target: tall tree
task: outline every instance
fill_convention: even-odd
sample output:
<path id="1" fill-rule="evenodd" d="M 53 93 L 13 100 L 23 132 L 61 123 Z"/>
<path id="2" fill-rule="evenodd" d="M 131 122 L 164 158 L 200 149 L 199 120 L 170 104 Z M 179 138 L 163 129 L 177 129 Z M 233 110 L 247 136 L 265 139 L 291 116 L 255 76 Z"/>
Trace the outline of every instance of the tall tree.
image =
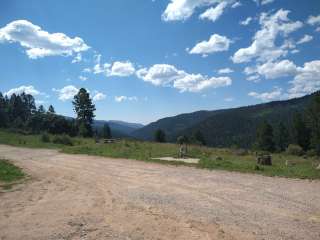
<path id="1" fill-rule="evenodd" d="M 48 113 L 51 114 L 55 114 L 55 110 L 53 106 L 51 104 L 48 109 Z"/>
<path id="2" fill-rule="evenodd" d="M 284 124 L 282 123 L 284 122 L 280 122 L 277 129 L 276 134 L 276 141 L 277 148 L 279 151 L 283 151 L 288 147 L 289 143 L 289 134 L 288 130 Z"/>
<path id="3" fill-rule="evenodd" d="M 310 130 L 307 126 L 306 123 L 299 112 L 294 117 L 293 122 L 294 142 L 303 148 L 304 151 L 308 150 L 308 149 L 310 145 Z"/>
<path id="4" fill-rule="evenodd" d="M 318 93 L 313 99 L 310 105 L 307 110 L 307 118 L 308 124 L 311 130 L 311 143 L 312 147 L 316 150 L 317 154 L 320 155 L 320 93 Z"/>
<path id="5" fill-rule="evenodd" d="M 1 92 L 0 93 L 0 127 L 6 127 L 8 122 L 7 105 L 7 103 L 5 97 L 4 98 Z"/>
<path id="6" fill-rule="evenodd" d="M 89 94 L 84 88 L 81 88 L 78 93 L 74 97 L 74 101 L 72 102 L 74 106 L 74 109 L 77 115 L 77 121 L 79 128 L 79 134 L 85 137 L 91 137 L 93 133 L 92 130 L 92 126 L 93 120 L 95 116 L 94 112 L 96 109 L 94 104 L 93 104 Z"/>
<path id="7" fill-rule="evenodd" d="M 257 134 L 257 146 L 260 150 L 272 152 L 275 150 L 275 146 L 273 138 L 273 129 L 271 125 L 267 122 L 265 121 L 258 127 Z"/>
<path id="8" fill-rule="evenodd" d="M 199 130 L 197 130 L 197 131 L 193 133 L 192 137 L 195 141 L 197 143 L 202 145 L 206 145 L 206 142 L 204 137 L 201 131 Z"/>
<path id="9" fill-rule="evenodd" d="M 112 138 L 111 130 L 108 124 L 106 122 L 103 127 L 103 138 L 109 139 Z"/>
<path id="10" fill-rule="evenodd" d="M 156 131 L 154 136 L 154 140 L 157 142 L 162 142 L 160 143 L 166 142 L 166 136 L 164 131 L 160 129 L 159 129 L 157 130 Z"/>

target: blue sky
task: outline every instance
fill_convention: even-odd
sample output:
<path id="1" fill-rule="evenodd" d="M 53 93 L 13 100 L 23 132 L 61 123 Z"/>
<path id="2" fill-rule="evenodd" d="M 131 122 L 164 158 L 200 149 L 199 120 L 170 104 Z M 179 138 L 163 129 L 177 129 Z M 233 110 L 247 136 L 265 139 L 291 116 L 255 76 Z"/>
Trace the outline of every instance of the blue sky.
<path id="1" fill-rule="evenodd" d="M 114 119 L 135 122 L 148 123 L 157 119 L 182 113 L 205 109 L 210 110 L 254 104 L 274 100 L 287 99 L 304 95 L 320 89 L 320 0 L 225 0 L 141 0 L 137 1 L 119 0 L 30 1 L 16 0 L 2 0 L 0 4 L 0 91 L 8 95 L 25 91 L 33 94 L 38 102 L 46 107 L 51 103 L 58 113 L 74 117 L 71 103 L 73 94 L 81 87 L 88 89 L 96 105 L 96 119 Z"/>

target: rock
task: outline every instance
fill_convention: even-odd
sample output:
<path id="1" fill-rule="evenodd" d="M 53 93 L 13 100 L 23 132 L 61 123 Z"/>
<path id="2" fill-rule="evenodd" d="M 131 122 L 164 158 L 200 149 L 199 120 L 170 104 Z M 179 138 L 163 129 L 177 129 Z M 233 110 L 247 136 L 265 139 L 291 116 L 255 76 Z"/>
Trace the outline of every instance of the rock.
<path id="1" fill-rule="evenodd" d="M 257 164 L 266 165 L 271 166 L 272 164 L 272 156 L 270 155 L 261 155 L 257 156 Z"/>

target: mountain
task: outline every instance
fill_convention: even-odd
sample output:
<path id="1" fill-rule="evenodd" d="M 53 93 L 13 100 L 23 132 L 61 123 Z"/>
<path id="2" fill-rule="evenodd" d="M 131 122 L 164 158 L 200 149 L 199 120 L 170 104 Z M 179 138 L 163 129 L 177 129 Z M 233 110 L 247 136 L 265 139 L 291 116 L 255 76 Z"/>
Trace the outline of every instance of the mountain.
<path id="1" fill-rule="evenodd" d="M 111 129 L 112 135 L 114 137 L 130 137 L 131 133 L 136 130 L 144 126 L 144 125 L 137 123 L 131 123 L 122 121 L 114 120 L 107 121 L 103 120 L 95 120 L 93 124 L 93 127 L 97 129 L 102 129 L 105 123 L 107 123 Z"/>
<path id="2" fill-rule="evenodd" d="M 164 130 L 167 137 L 167 141 L 174 142 L 178 136 L 183 135 L 191 136 L 193 132 L 201 131 L 208 146 L 225 147 L 235 145 L 242 147 L 249 147 L 253 144 L 255 139 L 257 126 L 263 121 L 267 120 L 276 128 L 280 121 L 284 122 L 290 129 L 293 115 L 298 112 L 303 112 L 306 107 L 310 102 L 313 95 L 320 94 L 319 92 L 313 94 L 298 98 L 282 101 L 276 101 L 250 106 L 228 109 L 209 111 L 199 111 L 161 119 L 131 133 L 134 137 L 145 140 L 153 140 L 153 135 L 156 129 L 160 129 Z"/>

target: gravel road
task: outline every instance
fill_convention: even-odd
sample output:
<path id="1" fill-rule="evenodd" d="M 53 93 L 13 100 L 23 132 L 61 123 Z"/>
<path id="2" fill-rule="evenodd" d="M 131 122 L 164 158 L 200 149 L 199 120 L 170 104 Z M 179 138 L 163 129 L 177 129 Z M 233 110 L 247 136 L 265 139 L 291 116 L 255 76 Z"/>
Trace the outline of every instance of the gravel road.
<path id="1" fill-rule="evenodd" d="M 0 240 L 23 239 L 41 239 L 45 240 L 78 239 L 184 239 L 284 239 L 311 240 L 320 239 L 320 181 L 314 181 L 267 177 L 256 175 L 235 173 L 222 171 L 211 171 L 179 166 L 179 167 L 122 159 L 115 159 L 81 155 L 69 155 L 53 150 L 19 148 L 0 145 L 0 158 L 9 159 L 22 168 L 31 176 L 30 180 L 8 192 L 0 193 Z"/>

